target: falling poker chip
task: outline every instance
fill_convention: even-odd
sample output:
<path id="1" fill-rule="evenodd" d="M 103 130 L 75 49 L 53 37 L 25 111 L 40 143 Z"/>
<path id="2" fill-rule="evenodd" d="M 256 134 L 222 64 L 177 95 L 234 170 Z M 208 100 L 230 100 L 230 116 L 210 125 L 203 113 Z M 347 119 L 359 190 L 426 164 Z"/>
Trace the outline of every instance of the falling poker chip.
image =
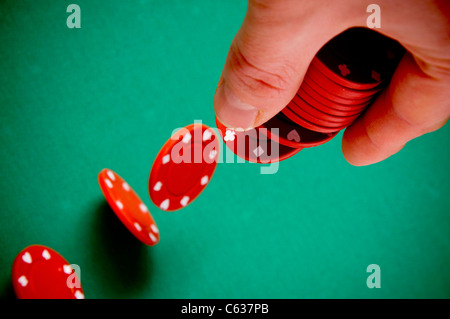
<path id="1" fill-rule="evenodd" d="M 202 124 L 192 124 L 181 129 L 177 132 L 164 144 L 156 158 L 151 169 L 148 185 L 150 198 L 154 204 L 164 211 L 173 211 L 181 209 L 193 202 L 207 186 L 213 175 L 217 165 L 219 157 L 219 140 L 217 135 L 212 128 Z"/>
<path id="2" fill-rule="evenodd" d="M 143 243 L 150 246 L 154 246 L 159 242 L 160 238 L 159 230 L 154 220 L 147 207 L 136 193 L 125 180 L 116 173 L 109 169 L 103 169 L 98 175 L 98 181 L 101 189 L 109 205 L 120 220 L 133 235 Z"/>
<path id="3" fill-rule="evenodd" d="M 66 259 L 57 252 L 49 247 L 41 245 L 31 245 L 22 250 L 16 257 L 13 263 L 11 277 L 14 290 L 17 298 L 22 299 L 84 299 L 85 297 L 78 277 L 71 265 Z"/>

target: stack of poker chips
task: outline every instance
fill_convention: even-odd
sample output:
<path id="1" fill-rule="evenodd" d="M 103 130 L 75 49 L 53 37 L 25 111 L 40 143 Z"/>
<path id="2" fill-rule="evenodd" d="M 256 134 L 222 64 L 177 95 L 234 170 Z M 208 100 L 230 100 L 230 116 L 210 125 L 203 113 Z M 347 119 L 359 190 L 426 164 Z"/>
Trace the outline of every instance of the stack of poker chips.
<path id="1" fill-rule="evenodd" d="M 353 28 L 345 31 L 331 40 L 316 54 L 309 67 L 300 88 L 295 96 L 285 108 L 273 118 L 254 130 L 244 131 L 227 128 L 216 119 L 219 130 L 226 145 L 238 156 L 250 162 L 264 163 L 281 161 L 294 155 L 304 148 L 313 147 L 326 143 L 361 116 L 387 85 L 404 53 L 403 47 L 397 42 L 375 31 L 365 28 Z"/>

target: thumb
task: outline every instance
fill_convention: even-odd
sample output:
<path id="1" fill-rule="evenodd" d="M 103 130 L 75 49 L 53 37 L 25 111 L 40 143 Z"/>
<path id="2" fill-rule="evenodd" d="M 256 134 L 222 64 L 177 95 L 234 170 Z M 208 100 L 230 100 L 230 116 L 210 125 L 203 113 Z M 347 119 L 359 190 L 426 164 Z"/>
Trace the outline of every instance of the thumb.
<path id="1" fill-rule="evenodd" d="M 249 1 L 247 13 L 241 27 L 232 42 L 220 80 L 214 98 L 214 105 L 216 116 L 225 126 L 230 127 L 248 129 L 259 126 L 268 120 L 284 108 L 296 94 L 311 61 L 317 52 L 328 40 L 349 27 L 349 23 L 342 21 L 342 16 L 336 13 L 342 9 L 342 4 L 334 10 L 330 10 L 330 4 L 324 6 L 318 1 Z"/>

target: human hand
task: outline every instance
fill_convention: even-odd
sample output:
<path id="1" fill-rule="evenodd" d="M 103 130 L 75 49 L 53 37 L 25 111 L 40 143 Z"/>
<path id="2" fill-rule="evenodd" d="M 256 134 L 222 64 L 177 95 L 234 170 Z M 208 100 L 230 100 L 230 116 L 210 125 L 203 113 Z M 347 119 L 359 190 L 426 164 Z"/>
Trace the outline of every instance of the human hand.
<path id="1" fill-rule="evenodd" d="M 368 16 L 366 9 L 367 4 L 357 0 L 333 1 L 319 0 L 315 1 L 301 0 L 249 0 L 247 13 L 240 29 L 232 42 L 214 99 L 214 106 L 217 118 L 228 127 L 252 128 L 261 125 L 282 110 L 295 95 L 314 56 L 326 42 L 350 27 L 364 27 Z M 381 27 L 377 31 L 400 42 L 408 51 L 403 58 L 392 78 L 390 85 L 379 96 L 364 114 L 344 131 L 342 145 L 343 154 L 349 163 L 358 166 L 379 162 L 398 152 L 410 140 L 438 129 L 446 123 L 450 115 L 450 4 L 449 0 L 435 1 L 414 0 L 408 1 L 379 0 L 377 4 L 381 7 Z"/>

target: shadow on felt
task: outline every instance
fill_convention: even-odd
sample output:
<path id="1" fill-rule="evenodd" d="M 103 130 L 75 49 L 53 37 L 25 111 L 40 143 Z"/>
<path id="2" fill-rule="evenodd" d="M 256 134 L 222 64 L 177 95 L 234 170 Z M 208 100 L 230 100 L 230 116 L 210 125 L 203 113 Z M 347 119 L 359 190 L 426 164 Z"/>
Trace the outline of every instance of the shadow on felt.
<path id="1" fill-rule="evenodd" d="M 104 287 L 102 290 L 110 290 L 113 295 L 118 295 L 124 298 L 134 298 L 136 293 L 140 291 L 147 290 L 151 284 L 152 265 L 151 252 L 152 247 L 147 246 L 134 237 L 131 233 L 121 222 L 110 207 L 106 201 L 101 201 L 94 213 L 94 225 L 92 235 L 92 244 L 90 249 L 92 249 L 92 274 L 97 281 Z"/>

